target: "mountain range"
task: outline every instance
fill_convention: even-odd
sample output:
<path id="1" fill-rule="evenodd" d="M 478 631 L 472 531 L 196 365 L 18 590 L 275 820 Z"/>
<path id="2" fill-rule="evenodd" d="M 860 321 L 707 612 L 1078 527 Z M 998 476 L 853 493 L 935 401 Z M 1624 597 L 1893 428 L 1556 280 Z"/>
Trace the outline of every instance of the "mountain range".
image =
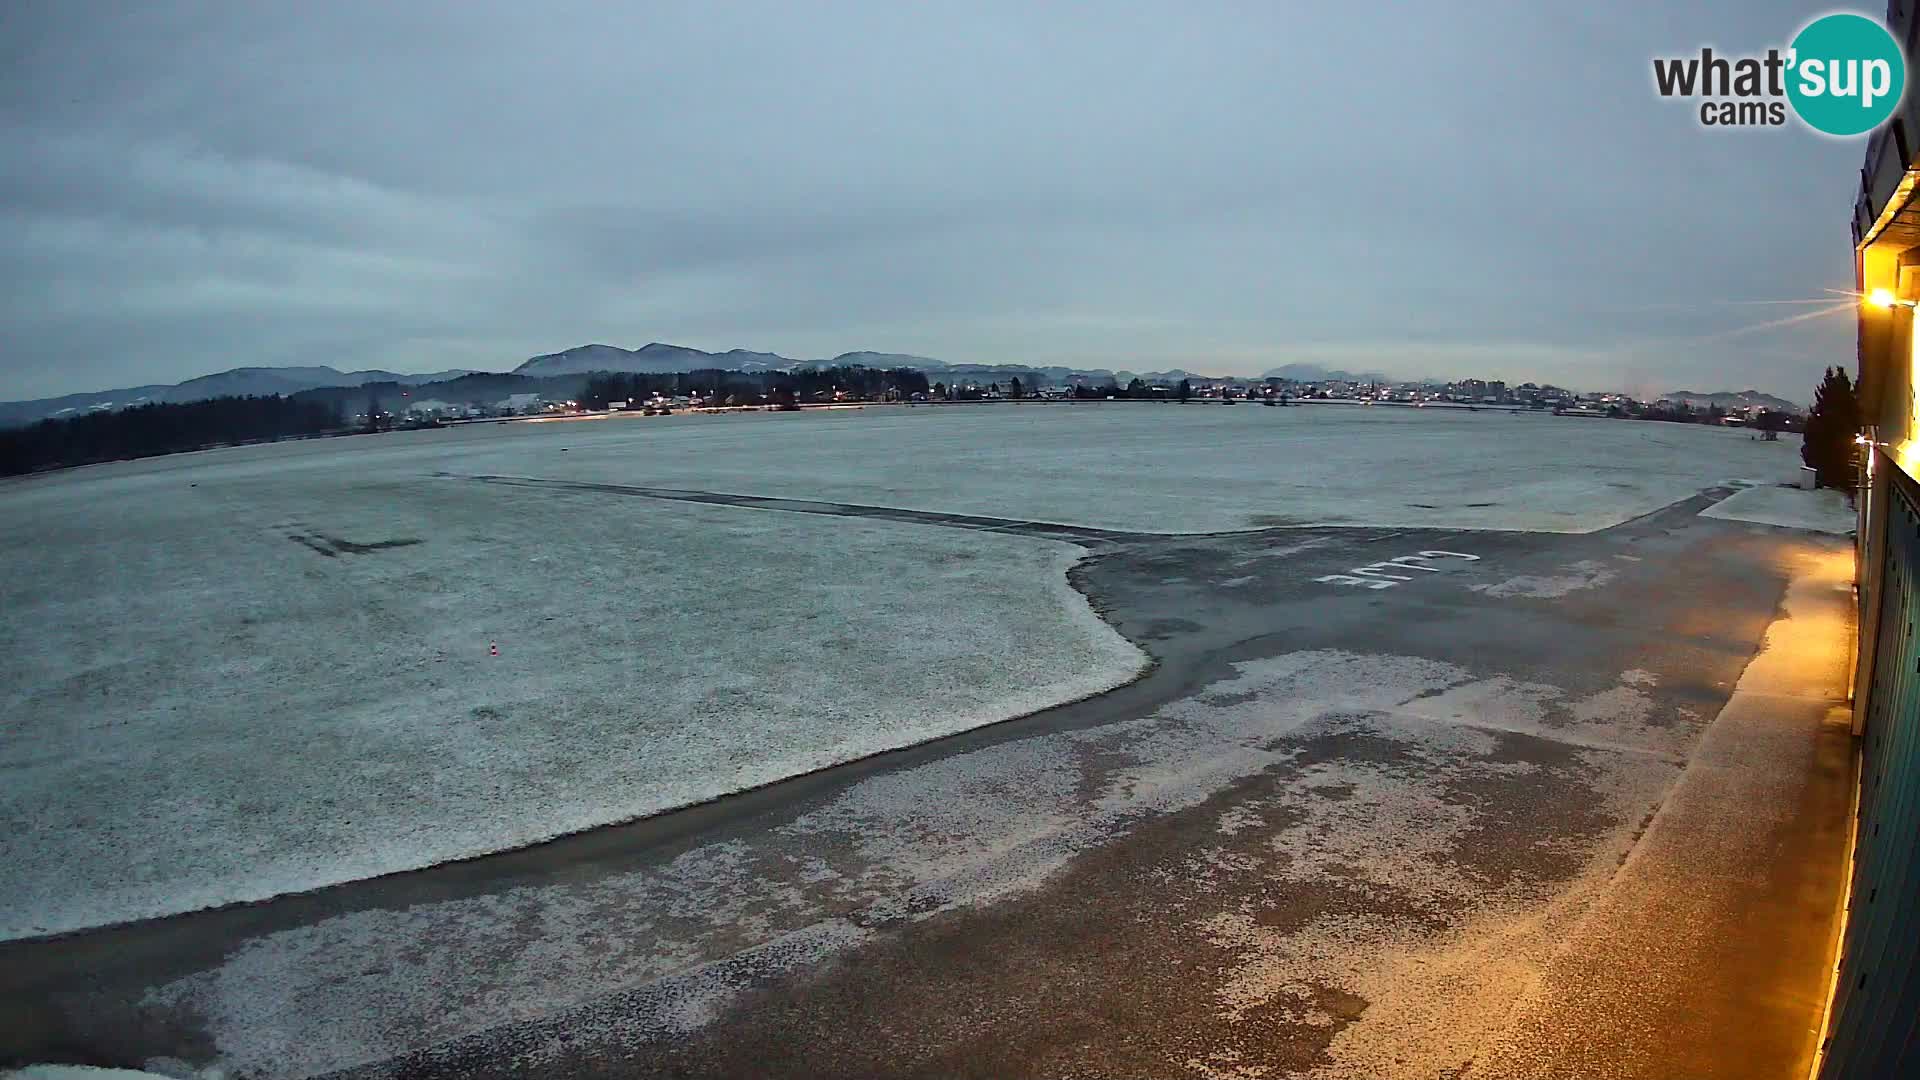
<path id="1" fill-rule="evenodd" d="M 540 376 L 594 372 L 651 373 L 669 373 L 711 368 L 746 371 L 780 370 L 794 367 L 801 362 L 774 354 L 735 349 L 722 353 L 710 353 L 694 348 L 654 342 L 633 350 L 602 344 L 591 344 L 530 358 L 513 369 L 514 374 Z"/>
<path id="2" fill-rule="evenodd" d="M 1037 376 L 1056 385 L 1074 379 L 1125 383 L 1136 377 L 1152 383 L 1214 378 L 1181 369 L 1154 372 L 1008 364 L 951 364 L 918 355 L 869 351 L 846 352 L 827 360 L 800 361 L 777 354 L 736 349 L 716 353 L 655 341 L 634 350 L 603 344 L 590 344 L 526 359 L 511 374 L 536 377 L 583 375 L 590 372 L 667 373 L 713 368 L 746 371 L 789 370 L 803 366 L 857 365 L 876 368 L 909 367 L 924 371 L 937 380 L 966 378 L 999 380 Z M 32 400 L 0 403 L 0 427 L 20 426 L 44 419 L 157 402 L 189 402 L 225 396 L 288 394 L 325 388 L 349 388 L 382 383 L 411 387 L 485 373 L 466 368 L 419 374 L 404 374 L 375 369 L 349 372 L 323 367 L 241 367 L 173 384 L 155 384 Z M 1730 409 L 1755 405 L 1797 411 L 1795 404 L 1757 391 L 1702 393 L 1682 390 L 1666 395 L 1669 400 L 1684 400 L 1701 407 L 1717 404 Z M 1377 372 L 1356 373 L 1293 362 L 1264 372 L 1263 377 L 1309 382 L 1329 380 L 1357 382 L 1388 381 Z"/>
<path id="3" fill-rule="evenodd" d="M 1151 382 L 1212 378 L 1180 369 L 1140 373 L 1124 370 L 1094 369 L 1018 364 L 952 364 L 920 355 L 865 351 L 846 352 L 828 359 L 802 361 L 774 354 L 735 349 L 720 353 L 656 342 L 632 351 L 598 343 L 531 358 L 512 370 L 515 375 L 544 376 L 593 372 L 666 373 L 712 368 L 743 371 L 788 370 L 805 366 L 863 366 L 871 368 L 913 368 L 939 378 L 1007 379 L 1037 375 L 1057 384 L 1073 379 L 1126 382 L 1135 377 Z"/>
<path id="4" fill-rule="evenodd" d="M 1701 393 L 1688 390 L 1677 390 L 1663 395 L 1662 400 L 1686 403 L 1701 408 L 1718 405 L 1726 409 L 1740 409 L 1758 406 L 1773 410 L 1796 413 L 1801 411 L 1800 406 L 1794 402 L 1751 389 L 1735 392 L 1724 392 Z"/>
<path id="5" fill-rule="evenodd" d="M 1360 383 L 1391 381 L 1384 375 L 1376 372 L 1354 373 L 1336 369 L 1327 369 L 1314 364 L 1292 363 L 1265 371 L 1262 377 L 1287 379 L 1302 382 L 1337 381 Z"/>

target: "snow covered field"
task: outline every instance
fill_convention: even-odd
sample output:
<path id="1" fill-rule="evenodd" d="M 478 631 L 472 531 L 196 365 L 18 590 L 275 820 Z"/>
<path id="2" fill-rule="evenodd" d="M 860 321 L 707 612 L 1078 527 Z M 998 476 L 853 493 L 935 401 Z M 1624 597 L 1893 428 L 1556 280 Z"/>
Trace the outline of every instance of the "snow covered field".
<path id="1" fill-rule="evenodd" d="M 1210 532 L 1295 524 L 1365 524 L 1576 532 L 1608 527 L 1730 479 L 1782 480 L 1799 468 L 1797 437 L 1767 444 L 1733 428 L 1329 404 L 1287 408 L 1127 403 L 1113 405 L 975 406 L 668 418 L 543 426 L 594 430 L 538 442 L 531 462 L 523 447 L 479 450 L 448 469 L 560 477 L 750 494 L 769 494 L 1165 533 Z"/>
<path id="2" fill-rule="evenodd" d="M 984 405 L 603 419 L 533 424 L 484 425 L 383 437 L 348 457 L 417 476 L 433 471 L 542 477 L 824 500 L 1168 533 L 1223 531 L 1293 524 L 1372 524 L 1572 532 L 1604 528 L 1731 479 L 1778 483 L 1798 471 L 1798 438 L 1766 443 L 1736 429 L 1500 413 L 1331 405 L 1293 407 L 1118 403 L 1090 405 Z M 336 441 L 225 452 L 257 459 L 260 469 L 292 464 L 328 469 L 342 468 L 344 448 Z"/>
<path id="3" fill-rule="evenodd" d="M 0 938 L 29 936 L 270 896 L 487 852 L 649 813 L 1032 711 L 1127 681 L 1144 662 L 1065 582 L 1079 549 L 1052 541 L 918 526 L 498 487 L 356 465 L 346 443 L 335 443 L 334 468 L 274 473 L 240 453 L 75 473 L 0 490 L 0 718 L 0 866 Z"/>
<path id="4" fill-rule="evenodd" d="M 1773 481 L 1796 467 L 1798 442 L 1760 443 L 1737 431 L 1654 424 L 1337 406 L 1124 405 L 904 408 L 489 425 L 254 447 L 103 466 L 0 485 L 0 773 L 1 940 L 266 897 L 492 851 L 669 808 L 1078 698 L 1128 680 L 1143 662 L 1065 583 L 1076 547 L 1003 534 L 475 483 L 456 476 L 501 475 L 781 496 L 1163 532 L 1207 532 L 1309 522 L 1574 531 L 1606 527 L 1729 479 Z"/>

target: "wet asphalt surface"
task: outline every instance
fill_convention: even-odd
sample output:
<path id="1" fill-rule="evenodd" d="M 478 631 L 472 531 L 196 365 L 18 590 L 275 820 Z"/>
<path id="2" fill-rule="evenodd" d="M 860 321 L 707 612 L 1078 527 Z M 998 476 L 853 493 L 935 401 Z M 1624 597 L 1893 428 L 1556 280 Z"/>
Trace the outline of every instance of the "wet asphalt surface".
<path id="1" fill-rule="evenodd" d="M 1469 1075 L 1475 1051 L 1499 1036 L 1474 1002 L 1499 1000 L 1525 979 L 1507 960 L 1551 951 L 1556 927 L 1625 855 L 1774 619 L 1800 535 L 1694 516 L 1727 492 L 1713 491 L 1608 530 L 1584 535 L 1306 527 L 1198 536 L 1146 536 L 1031 522 L 604 485 L 554 484 L 618 494 L 1015 533 L 1076 543 L 1089 550 L 1071 580 L 1109 622 L 1155 661 L 1137 681 L 1087 700 L 653 818 L 485 858 L 265 902 L 0 947 L 0 1060 L 135 1065 L 161 1057 L 198 1065 L 233 1056 L 205 999 L 154 999 L 153 988 L 219 969 L 252 945 L 344 922 L 660 872 L 719 845 L 748 852 L 789 898 L 753 908 L 737 934 L 715 930 L 732 916 L 648 918 L 610 907 L 594 950 L 673 953 L 677 971 L 639 979 L 557 969 L 537 994 L 491 1005 L 449 993 L 444 1024 L 356 1026 L 336 1050 L 230 1061 L 240 1074 L 378 1076 L 982 1076 Z M 1016 810 L 1064 739 L 1079 783 L 1064 804 L 1102 821 L 1038 875 L 999 874 L 996 854 L 980 858 L 965 881 L 897 886 L 853 833 L 794 834 L 792 826 L 882 786 L 939 801 L 958 762 Z M 1191 734 L 1182 762 L 1207 762 L 1206 727 L 1182 719 L 1193 702 L 1216 710 L 1286 705 L 1306 682 L 1235 689 L 1248 664 L 1304 655 L 1412 658 L 1447 668 L 1431 688 L 1392 708 L 1329 701 L 1304 720 L 1219 754 L 1234 766 L 1164 784 L 1181 797 L 1105 810 L 1140 786 L 1156 724 Z M 470 952 L 445 929 L 406 945 L 471 958 L 462 986 L 485 986 L 534 954 L 495 944 Z M 790 962 L 759 963 L 770 946 L 828 921 L 853 928 L 845 941 Z M 288 1009 L 354 1013 L 352 985 L 314 985 Z M 702 1001 L 696 1021 L 660 1024 L 663 1004 Z M 1422 708 L 1480 692 L 1446 724 Z M 831 866 L 834 877 L 789 873 L 802 857 Z M 465 477 L 474 483 L 548 485 L 519 477 Z M 1069 826 L 1043 823 L 1033 836 L 1058 837 Z"/>

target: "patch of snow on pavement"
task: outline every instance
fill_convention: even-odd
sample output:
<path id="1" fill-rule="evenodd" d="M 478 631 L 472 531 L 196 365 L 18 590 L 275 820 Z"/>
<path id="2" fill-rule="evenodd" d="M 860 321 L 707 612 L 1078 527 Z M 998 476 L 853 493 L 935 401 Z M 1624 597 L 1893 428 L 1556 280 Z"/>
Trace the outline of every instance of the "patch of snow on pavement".
<path id="1" fill-rule="evenodd" d="M 204 1014 L 222 1065 L 250 1074 L 308 1075 L 377 1060 L 518 1021 L 535 1020 L 600 1001 L 586 1015 L 568 1014 L 569 1037 L 643 1041 L 701 1023 L 765 973 L 812 961 L 892 920 L 920 918 L 1037 887 L 1080 852 L 1108 841 L 1141 817 L 1197 806 L 1227 785 L 1294 756 L 1281 738 L 1326 714 L 1388 709 L 1469 678 L 1451 665 L 1415 658 L 1308 652 L 1243 663 L 1235 675 L 1145 718 L 1092 729 L 1035 736 L 868 777 L 822 806 L 761 836 L 696 847 L 663 866 L 576 883 L 520 888 L 489 896 L 352 912 L 239 943 L 218 967 L 154 989 L 148 1003 Z"/>
<path id="2" fill-rule="evenodd" d="M 1840 535 L 1847 535 L 1857 528 L 1857 512 L 1848 505 L 1845 494 L 1833 489 L 1808 490 L 1778 486 L 1761 486 L 1744 489 L 1701 512 L 1700 516 Z"/>
<path id="3" fill-rule="evenodd" d="M 1078 854 L 1112 841 L 1148 817 L 1190 809 L 1268 769 L 1306 769 L 1264 802 L 1246 802 L 1218 820 L 1219 844 L 1180 854 L 1149 887 L 1169 897 L 1247 896 L 1247 875 L 1269 875 L 1276 887 L 1314 889 L 1330 883 L 1403 900 L 1406 918 L 1328 914 L 1295 931 L 1264 926 L 1249 909 L 1195 915 L 1193 931 L 1233 957 L 1219 990 L 1222 1014 L 1252 1019 L 1288 1011 L 1299 1024 L 1333 1025 L 1318 1007 L 1292 1006 L 1305 986 L 1333 987 L 1375 1003 L 1336 1043 L 1342 1075 L 1366 1076 L 1379 1046 L 1435 1046 L 1435 1061 L 1485 1033 L 1455 1015 L 1464 999 L 1479 1003 L 1492 1024 L 1531 974 L 1557 923 L 1526 887 L 1495 888 L 1459 860 L 1484 809 L 1452 787 L 1535 776 L 1536 766 L 1495 752 L 1512 729 L 1545 731 L 1567 695 L 1552 686 L 1473 677 L 1460 667 L 1418 658 L 1313 651 L 1256 660 L 1149 717 L 1090 729 L 1040 734 L 870 776 L 793 821 L 747 838 L 701 845 L 660 866 L 574 883 L 522 887 L 496 895 L 353 912 L 239 943 L 218 967 L 154 989 L 148 1003 L 204 1015 L 221 1065 L 247 1073 L 307 1076 L 529 1021 L 554 1035 L 501 1046 L 519 1066 L 537 1071 L 549 1044 L 618 1046 L 684 1033 L 724 1014 L 743 990 L 866 941 L 889 925 L 1040 888 Z M 1675 771 L 1667 760 L 1574 747 L 1569 767 L 1594 787 L 1591 802 L 1630 822 Z M 1433 936 L 1436 913 L 1474 907 L 1478 937 Z M 1391 754 L 1303 757 L 1320 740 L 1394 748 Z M 1612 839 L 1590 852 L 1596 866 L 1614 857 Z"/>
<path id="4" fill-rule="evenodd" d="M 1569 710 L 1575 719 L 1584 724 L 1606 724 L 1620 726 L 1637 726 L 1645 723 L 1651 713 L 1653 701 L 1637 684 L 1623 682 L 1622 685 L 1599 691 L 1572 703 Z"/>
<path id="5" fill-rule="evenodd" d="M 1509 1021 L 1497 1039 L 1479 1052 L 1470 1075 L 1505 1080 L 1631 1072 L 1647 1075 L 1696 1073 L 1689 1065 L 1712 1064 L 1712 1039 L 1695 1043 L 1701 1054 L 1691 1063 L 1662 1060 L 1663 1038 L 1678 1011 L 1698 1008 L 1696 987 L 1731 947 L 1747 947 L 1768 935 L 1746 904 L 1766 883 L 1791 820 L 1805 814 L 1811 778 L 1821 769 L 1820 733 L 1846 705 L 1853 552 L 1840 544 L 1799 558 L 1776 618 L 1722 710 L 1706 727 L 1684 772 L 1584 917 L 1568 930 L 1553 960 L 1508 1006 Z M 1803 986 L 1769 985 L 1770 995 L 1801 994 L 1816 1004 L 1827 988 L 1821 973 L 1810 972 Z M 1813 1058 L 1818 1012 L 1810 1007 L 1800 1028 L 1805 1063 Z M 1724 999 L 1705 1014 L 1720 1022 L 1730 1016 Z M 1741 1011 L 1736 1019 L 1786 1023 Z M 1703 1032 L 1697 1016 L 1685 1032 Z"/>
<path id="6" fill-rule="evenodd" d="M 1612 581 L 1617 575 L 1615 571 L 1594 560 L 1583 560 L 1566 566 L 1568 573 L 1552 576 L 1521 575 L 1496 584 L 1479 584 L 1467 586 L 1470 590 L 1496 597 L 1522 597 L 1540 599 L 1561 598 L 1573 592 L 1598 587 Z"/>
<path id="7" fill-rule="evenodd" d="M 1224 835 L 1232 836 L 1246 829 L 1258 826 L 1263 823 L 1258 813 L 1244 806 L 1236 805 L 1229 808 L 1220 815 L 1217 831 Z"/>
<path id="8" fill-rule="evenodd" d="M 1494 883 L 1462 866 L 1461 847 L 1470 850 L 1481 810 L 1447 785 L 1521 773 L 1487 755 L 1489 734 L 1457 728 L 1458 745 L 1443 753 L 1430 728 L 1403 726 L 1399 714 L 1389 713 L 1324 728 L 1332 736 L 1359 734 L 1399 746 L 1428 764 L 1421 770 L 1397 767 L 1387 760 L 1353 760 L 1315 765 L 1344 792 L 1339 799 L 1318 799 L 1303 791 L 1282 793 L 1268 802 L 1277 819 L 1297 822 L 1272 839 L 1274 857 L 1257 872 L 1266 880 L 1298 890 L 1345 889 L 1394 900 L 1382 910 L 1372 905 L 1326 905 L 1303 926 L 1271 924 L 1246 876 L 1231 894 L 1257 898 L 1202 918 L 1195 928 L 1233 961 L 1218 992 L 1222 1017 L 1248 1024 L 1282 1022 L 1329 1031 L 1328 1061 L 1311 1075 L 1350 1078 L 1450 1075 L 1499 1031 L 1512 1004 L 1550 959 L 1561 935 L 1583 910 L 1629 844 L 1636 808 L 1650 805 L 1677 770 L 1672 762 L 1586 751 L 1571 768 L 1587 777 L 1595 809 L 1614 824 L 1590 847 L 1563 848 L 1584 864 L 1573 882 L 1550 889 L 1524 878 Z M 1318 1005 L 1332 992 L 1365 1008 L 1338 1020 Z M 1504 702 L 1508 718 L 1516 718 L 1553 694 Z M 1543 725 L 1548 716 L 1542 708 L 1519 724 Z M 1484 700 L 1500 701 L 1500 689 L 1483 686 Z"/>
<path id="9" fill-rule="evenodd" d="M 1403 710 L 1404 714 L 1444 722 L 1533 735 L 1591 747 L 1676 756 L 1684 753 L 1697 726 L 1698 712 L 1680 705 L 1660 710 L 1649 692 L 1659 682 L 1656 676 L 1644 669 L 1629 669 L 1619 674 L 1616 684 L 1577 698 L 1569 698 L 1560 687 L 1524 682 L 1501 676 L 1465 683 L 1413 702 Z"/>
<path id="10" fill-rule="evenodd" d="M 1539 730 L 1550 704 L 1563 698 L 1563 690 L 1553 685 L 1518 681 L 1503 675 L 1454 686 L 1441 693 L 1410 703 L 1405 710 L 1409 714 L 1452 723 L 1465 723 L 1517 731 Z"/>

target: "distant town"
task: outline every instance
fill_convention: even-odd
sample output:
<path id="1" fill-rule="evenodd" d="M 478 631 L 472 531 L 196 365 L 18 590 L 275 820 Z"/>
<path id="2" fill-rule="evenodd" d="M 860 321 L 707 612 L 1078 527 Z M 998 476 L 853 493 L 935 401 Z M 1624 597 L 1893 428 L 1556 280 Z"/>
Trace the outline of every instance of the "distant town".
<path id="1" fill-rule="evenodd" d="M 1778 430 L 1790 430 L 1801 411 L 1793 403 L 1756 392 L 1674 393 L 1650 401 L 1615 392 L 1582 393 L 1549 384 L 1476 379 L 1406 382 L 1367 379 L 1207 378 L 1103 380 L 1075 375 L 1056 383 L 1034 373 L 1025 377 L 939 379 L 940 372 L 911 372 L 929 381 L 920 389 L 905 369 L 892 369 L 876 385 L 820 387 L 794 395 L 733 385 L 727 377 L 739 372 L 692 372 L 682 380 L 669 376 L 627 376 L 659 384 L 636 393 L 620 382 L 598 387 L 592 379 L 580 393 L 565 398 L 532 393 L 513 394 L 494 402 L 461 404 L 432 398 L 405 402 L 394 419 L 492 419 L 602 411 L 666 412 L 675 409 L 729 409 L 887 403 L 1137 400 L 1270 404 L 1345 403 L 1546 411 L 1558 415 L 1660 420 L 1740 426 L 1778 418 Z"/>
<path id="2" fill-rule="evenodd" d="M 154 386 L 0 405 L 0 476 L 245 443 L 358 434 L 461 423 L 695 411 L 779 411 L 886 404 L 911 406 L 993 402 L 1070 403 L 1124 401 L 1271 406 L 1353 405 L 1513 412 L 1754 427 L 1768 434 L 1800 430 L 1804 422 L 1795 404 L 1753 390 L 1702 394 L 1679 390 L 1650 401 L 1612 392 L 1581 393 L 1549 384 L 1478 379 L 1398 381 L 1294 365 L 1256 377 L 1208 377 L 1178 370 L 1144 374 L 1006 365 L 949 365 L 920 357 L 874 353 L 846 354 L 832 362 L 778 364 L 774 354 L 713 354 L 652 344 L 638 351 L 593 345 L 533 359 L 511 372 L 451 371 L 413 377 L 384 372 L 343 373 L 330 368 L 241 368 L 171 386 Z M 711 361 L 739 363 L 738 367 L 685 367 Z"/>

